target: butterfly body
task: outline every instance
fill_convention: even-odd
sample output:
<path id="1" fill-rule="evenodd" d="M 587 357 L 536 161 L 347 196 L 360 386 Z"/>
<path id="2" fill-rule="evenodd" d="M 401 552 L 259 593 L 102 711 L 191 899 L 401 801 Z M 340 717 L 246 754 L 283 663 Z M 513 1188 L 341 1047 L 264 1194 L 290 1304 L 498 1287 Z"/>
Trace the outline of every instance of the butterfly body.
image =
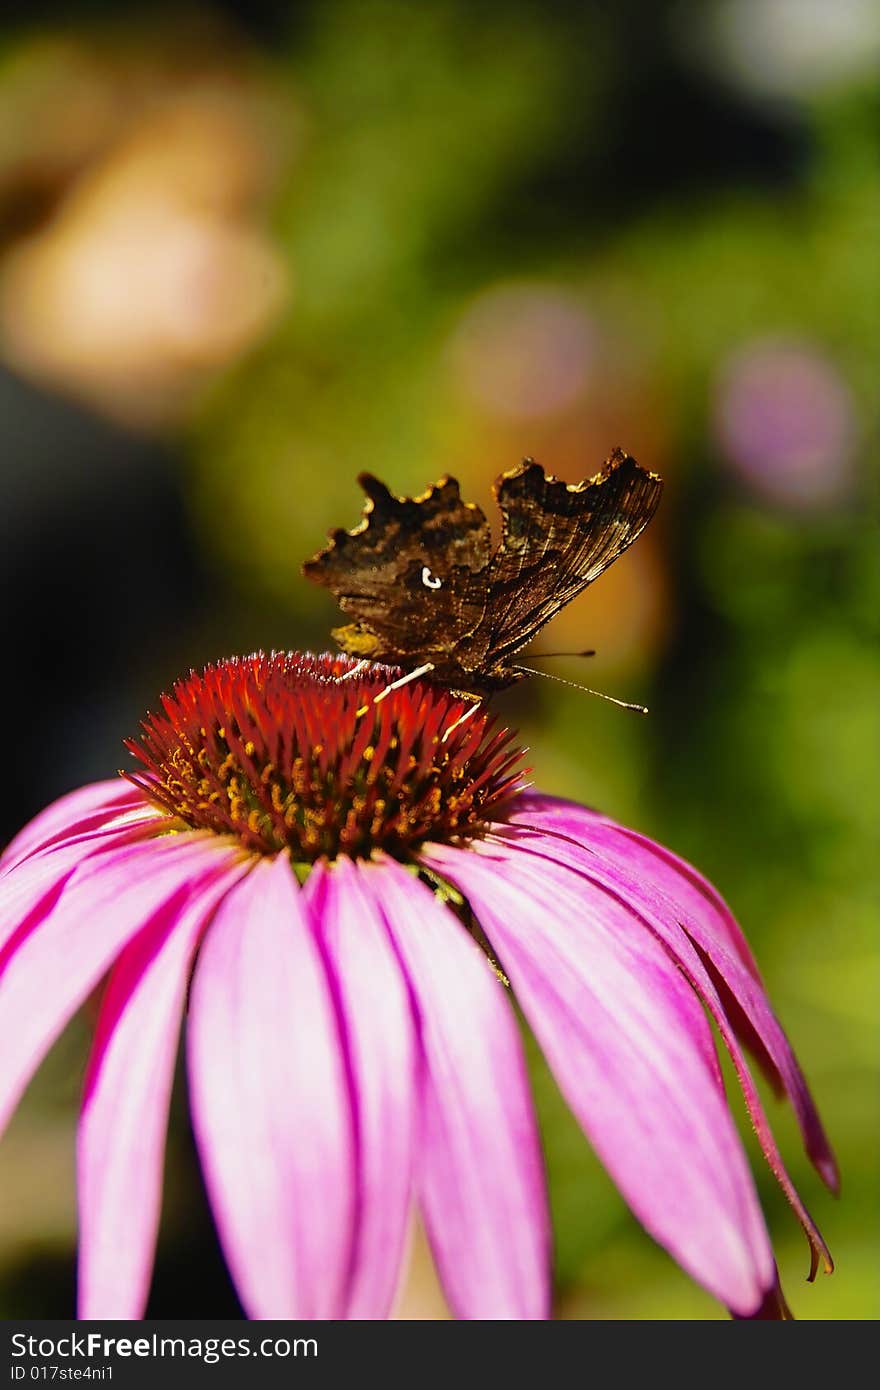
<path id="1" fill-rule="evenodd" d="M 341 649 L 354 656 L 398 666 L 406 671 L 431 663 L 431 680 L 477 697 L 511 685 L 525 676 L 514 658 L 547 622 L 602 572 L 639 536 L 658 505 L 663 482 L 619 449 L 613 452 L 601 474 L 574 486 L 545 475 L 541 466 L 529 458 L 499 478 L 493 488 L 502 517 L 501 541 L 495 548 L 487 519 L 479 507 L 461 500 L 457 480 L 446 476 L 417 498 L 398 498 L 369 473 L 358 478 L 368 498 L 362 523 L 351 531 L 339 529 L 330 534 L 330 544 L 302 567 L 305 576 L 331 590 L 351 622 L 332 632 Z"/>

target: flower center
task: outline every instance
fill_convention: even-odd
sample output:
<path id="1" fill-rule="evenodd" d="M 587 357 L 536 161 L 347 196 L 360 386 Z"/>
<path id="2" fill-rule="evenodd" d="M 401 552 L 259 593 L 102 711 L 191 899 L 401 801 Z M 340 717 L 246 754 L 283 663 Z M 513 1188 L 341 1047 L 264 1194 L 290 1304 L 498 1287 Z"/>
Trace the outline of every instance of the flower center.
<path id="1" fill-rule="evenodd" d="M 321 857 L 367 857 L 378 847 L 399 859 L 408 860 L 426 839 L 462 842 L 482 834 L 521 785 L 522 753 L 507 730 L 493 731 L 494 720 L 482 709 L 440 687 L 419 680 L 388 691 L 401 672 L 383 665 L 358 663 L 344 656 L 259 652 L 249 657 L 224 660 L 180 681 L 162 699 L 162 713 L 148 715 L 139 738 L 125 743 L 147 770 L 124 774 L 154 803 L 186 825 L 238 836 L 249 849 L 270 855 L 290 848 L 294 861 L 310 863 Z"/>

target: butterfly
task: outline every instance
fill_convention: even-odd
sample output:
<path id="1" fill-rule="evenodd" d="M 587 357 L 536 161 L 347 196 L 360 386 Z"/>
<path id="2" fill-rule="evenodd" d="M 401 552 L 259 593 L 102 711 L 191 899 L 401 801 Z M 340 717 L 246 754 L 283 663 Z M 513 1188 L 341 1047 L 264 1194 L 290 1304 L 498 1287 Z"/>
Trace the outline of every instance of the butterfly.
<path id="1" fill-rule="evenodd" d="M 598 577 L 636 540 L 658 507 L 663 481 L 616 448 L 599 474 L 574 486 L 547 475 L 539 463 L 529 458 L 497 479 L 493 489 L 501 514 L 501 542 L 494 547 L 488 520 L 477 505 L 462 501 L 457 480 L 446 475 L 419 497 L 399 498 L 367 472 L 357 478 L 367 497 L 362 521 L 352 530 L 337 529 L 329 533 L 329 545 L 302 566 L 305 577 L 331 590 L 351 622 L 332 631 L 338 646 L 354 657 L 427 673 L 433 681 L 477 698 L 510 685 L 530 674 L 513 660 L 548 621 Z"/>

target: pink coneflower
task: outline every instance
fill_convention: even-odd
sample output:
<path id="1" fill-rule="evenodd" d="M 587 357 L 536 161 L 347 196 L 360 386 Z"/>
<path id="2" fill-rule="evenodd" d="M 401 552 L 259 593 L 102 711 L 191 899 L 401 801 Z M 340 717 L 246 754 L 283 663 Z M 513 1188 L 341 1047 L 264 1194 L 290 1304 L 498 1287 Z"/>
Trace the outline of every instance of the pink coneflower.
<path id="1" fill-rule="evenodd" d="M 78 1139 L 79 1311 L 84 1318 L 140 1318 L 147 1300 L 159 1217 L 165 1132 L 180 1025 L 185 1015 L 190 1104 L 207 1189 L 226 1258 L 245 1310 L 253 1318 L 385 1318 L 394 1302 L 413 1208 L 422 1214 L 448 1301 L 460 1318 L 539 1319 L 549 1316 L 550 1243 L 543 1168 L 512 995 L 535 1034 L 573 1111 L 639 1220 L 685 1269 L 738 1317 L 785 1316 L 772 1250 L 745 1155 L 726 1101 L 709 1017 L 730 1051 L 764 1153 L 804 1227 L 812 1249 L 811 1275 L 830 1256 L 783 1166 L 740 1046 L 745 1045 L 794 1107 L 809 1155 L 830 1187 L 837 1181 L 834 1160 L 791 1048 L 771 1010 L 747 944 L 725 904 L 696 871 L 661 847 L 593 812 L 522 788 L 520 750 L 482 709 L 423 681 L 387 691 L 395 672 L 337 656 L 261 655 L 219 663 L 178 683 L 130 746 L 144 767 L 125 782 L 100 783 L 65 796 L 20 833 L 0 862 L 0 1117 L 5 1121 L 47 1049 L 93 988 L 107 977 L 88 1070 Z"/>

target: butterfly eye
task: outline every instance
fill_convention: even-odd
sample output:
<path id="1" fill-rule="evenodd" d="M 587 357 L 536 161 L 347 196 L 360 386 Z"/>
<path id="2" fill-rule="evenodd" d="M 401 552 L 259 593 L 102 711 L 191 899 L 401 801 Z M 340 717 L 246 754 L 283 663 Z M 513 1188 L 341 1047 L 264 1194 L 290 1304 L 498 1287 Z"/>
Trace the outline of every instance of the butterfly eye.
<path id="1" fill-rule="evenodd" d="M 442 587 L 442 582 L 441 578 L 434 576 L 428 566 L 423 566 L 421 573 L 421 579 L 424 586 L 432 590 L 436 590 Z"/>

